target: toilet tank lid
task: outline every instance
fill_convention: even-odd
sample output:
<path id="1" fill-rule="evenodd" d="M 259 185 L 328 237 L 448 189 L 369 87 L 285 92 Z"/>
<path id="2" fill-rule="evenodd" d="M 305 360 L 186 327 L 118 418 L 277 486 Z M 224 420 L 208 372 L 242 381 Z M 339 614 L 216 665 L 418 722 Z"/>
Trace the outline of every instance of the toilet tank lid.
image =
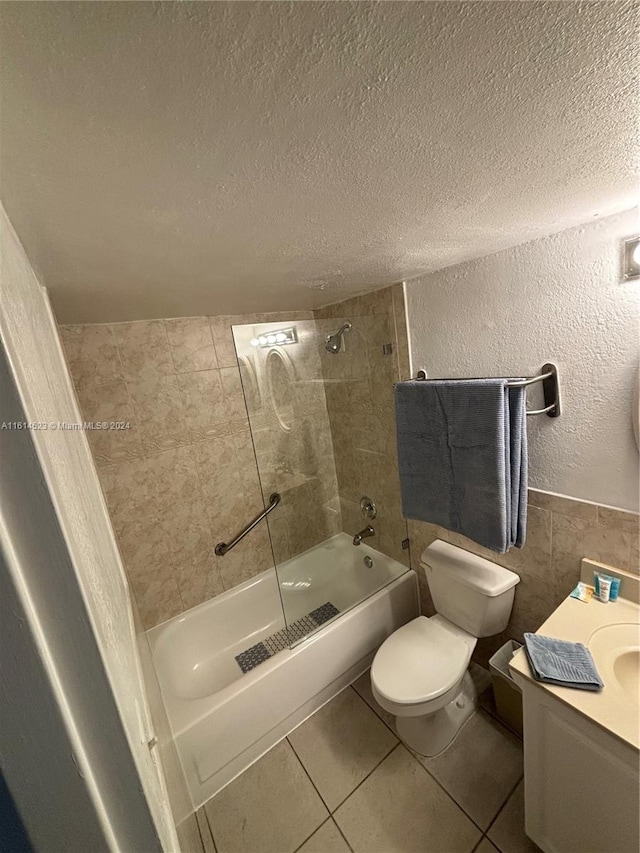
<path id="1" fill-rule="evenodd" d="M 422 565 L 437 571 L 441 571 L 459 583 L 472 588 L 491 598 L 507 591 L 516 585 L 520 579 L 517 574 L 484 558 L 441 540 L 436 540 L 425 549 L 421 558 Z"/>

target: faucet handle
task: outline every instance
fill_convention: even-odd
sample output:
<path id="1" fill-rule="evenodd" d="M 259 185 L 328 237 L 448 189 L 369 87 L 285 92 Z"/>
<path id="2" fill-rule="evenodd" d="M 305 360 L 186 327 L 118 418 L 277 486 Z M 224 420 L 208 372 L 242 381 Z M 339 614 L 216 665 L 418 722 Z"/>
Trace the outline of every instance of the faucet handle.
<path id="1" fill-rule="evenodd" d="M 377 509 L 375 504 L 372 499 L 366 496 L 363 496 L 360 501 L 360 506 L 361 512 L 364 518 L 371 520 L 375 519 L 377 513 Z"/>

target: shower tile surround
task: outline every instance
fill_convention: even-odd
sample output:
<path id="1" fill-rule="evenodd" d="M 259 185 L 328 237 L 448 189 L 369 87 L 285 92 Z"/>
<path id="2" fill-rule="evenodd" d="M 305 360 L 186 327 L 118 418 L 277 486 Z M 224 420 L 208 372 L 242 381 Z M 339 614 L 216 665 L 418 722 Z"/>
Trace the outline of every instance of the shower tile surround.
<path id="1" fill-rule="evenodd" d="M 230 325 L 310 319 L 311 313 L 223 316 L 59 328 L 85 421 L 129 421 L 135 429 L 88 433 L 122 555 L 147 628 L 238 584 L 273 564 L 266 527 L 257 530 L 224 558 L 213 557 L 213 544 L 236 530 L 239 520 L 260 509 L 261 493 Z M 527 544 L 501 556 L 438 526 L 402 518 L 398 480 L 393 405 L 393 382 L 410 376 L 402 285 L 397 285 L 320 309 L 314 313 L 330 431 L 319 428 L 309 397 L 303 403 L 303 416 L 315 418 L 313 435 L 320 433 L 321 458 L 334 460 L 338 487 L 332 493 L 331 471 L 324 481 L 324 513 L 316 541 L 341 529 L 352 535 L 364 525 L 358 502 L 365 493 L 377 503 L 376 536 L 367 543 L 417 570 L 423 614 L 434 612 L 420 559 L 421 551 L 437 537 L 452 542 L 519 573 L 511 622 L 503 635 L 480 641 L 473 658 L 483 663 L 506 638 L 522 639 L 523 632 L 536 629 L 578 582 L 580 559 L 585 556 L 638 573 L 638 515 L 531 489 L 529 495 Z M 303 502 L 308 475 L 297 479 L 287 471 L 296 452 L 271 440 L 267 419 L 251 418 L 265 497 L 276 483 L 294 489 Z M 282 516 L 269 525 L 278 562 L 312 545 L 313 537 L 296 542 L 291 530 L 313 531 L 315 513 L 308 513 L 302 525 L 290 525 Z M 357 321 L 344 340 L 345 351 L 333 356 L 324 350 L 323 337 L 346 320 Z M 392 343 L 392 355 L 382 355 L 382 344 Z M 401 541 L 409 535 L 410 551 L 402 551 Z"/>
<path id="2" fill-rule="evenodd" d="M 409 373 L 402 285 L 398 285 L 317 311 L 315 326 L 310 312 L 163 319 L 116 324 L 60 326 L 60 333 L 84 421 L 129 423 L 130 429 L 87 432 L 121 554 L 146 629 L 237 585 L 274 564 L 279 563 L 344 529 L 351 536 L 364 525 L 357 502 L 366 492 L 378 503 L 377 536 L 367 543 L 408 566 L 409 554 L 400 547 L 407 530 L 401 512 L 394 444 L 393 382 Z M 245 358 L 239 361 L 248 394 L 246 408 L 231 325 L 286 324 L 295 320 L 300 335 L 294 361 L 302 381 L 296 383 L 295 412 L 299 428 L 288 434 L 276 428 L 272 407 L 256 405 Z M 244 519 L 249 519 L 275 489 L 289 497 L 275 514 L 222 559 L 213 554 L 214 543 L 229 537 Z M 324 337 L 343 313 L 359 321 L 345 346 L 350 358 L 325 352 Z M 266 353 L 257 347 L 251 369 L 260 375 Z M 393 354 L 382 356 L 382 344 L 392 343 Z"/>
<path id="3" fill-rule="evenodd" d="M 314 311 L 322 335 L 318 335 L 337 475 L 343 529 L 352 535 L 368 523 L 361 514 L 359 503 L 362 496 L 369 496 L 377 506 L 377 517 L 371 522 L 377 535 L 367 540 L 367 544 L 403 564 L 409 565 L 409 553 L 401 547 L 407 536 L 407 524 L 402 514 L 395 438 L 394 383 L 409 376 L 409 361 L 403 286 L 399 284 Z M 348 321 L 352 322 L 352 329 L 344 336 L 342 352 L 329 354 L 322 345 L 325 335 Z M 391 353 L 383 355 L 383 346 L 391 343 Z"/>
<path id="4" fill-rule="evenodd" d="M 151 320 L 107 325 L 60 326 L 60 333 L 84 421 L 129 423 L 130 429 L 87 432 L 121 554 L 145 627 L 155 625 L 230 588 L 273 565 L 268 532 L 263 524 L 223 558 L 214 556 L 214 543 L 229 538 L 239 526 L 262 509 L 262 494 L 230 324 L 311 321 L 309 312 L 281 313 Z M 309 455 L 322 460 L 324 497 L 331 506 L 331 525 L 320 525 L 314 540 L 314 516 L 305 516 L 303 549 L 341 529 L 335 472 L 323 451 Z M 329 425 L 325 406 L 324 425 L 316 407 L 308 416 L 314 417 L 314 435 L 330 449 Z M 306 483 L 317 474 L 313 464 L 307 459 Z M 314 340 L 312 358 L 319 364 Z M 267 494 L 273 483 L 263 482 Z"/>

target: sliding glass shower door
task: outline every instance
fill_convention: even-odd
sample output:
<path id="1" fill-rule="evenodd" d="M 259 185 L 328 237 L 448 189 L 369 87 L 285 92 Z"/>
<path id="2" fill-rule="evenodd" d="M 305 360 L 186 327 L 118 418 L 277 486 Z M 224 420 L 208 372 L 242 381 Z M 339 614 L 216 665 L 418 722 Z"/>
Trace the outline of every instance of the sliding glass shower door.
<path id="1" fill-rule="evenodd" d="M 391 401 L 394 376 L 391 359 L 386 358 L 382 347 L 389 344 L 388 318 L 365 317 L 343 322 L 293 319 L 232 326 L 264 505 L 276 504 L 266 518 L 285 617 L 285 635 L 289 645 L 302 640 L 398 576 L 407 567 L 401 544 L 407 533 L 404 521 L 396 536 L 399 561 L 386 560 L 374 549 L 381 546 L 381 528 L 390 536 L 392 527 L 379 521 L 386 515 L 386 489 L 381 483 L 385 473 L 375 462 L 383 457 L 375 449 L 389 446 L 389 425 L 382 402 L 374 412 L 372 397 L 382 386 Z M 366 528 L 377 523 L 360 510 L 360 492 L 366 483 L 379 504 L 378 529 L 371 537 Z M 354 546 L 353 537 L 361 532 L 362 546 Z"/>

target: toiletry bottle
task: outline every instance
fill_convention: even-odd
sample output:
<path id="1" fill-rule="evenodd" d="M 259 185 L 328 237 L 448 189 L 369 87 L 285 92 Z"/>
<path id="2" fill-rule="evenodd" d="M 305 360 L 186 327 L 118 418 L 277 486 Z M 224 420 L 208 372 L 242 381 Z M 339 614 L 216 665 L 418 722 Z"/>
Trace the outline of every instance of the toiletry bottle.
<path id="1" fill-rule="evenodd" d="M 599 600 L 604 603 L 609 602 L 610 597 L 611 583 L 611 578 L 605 575 L 599 575 Z"/>
<path id="2" fill-rule="evenodd" d="M 599 596 L 599 573 L 598 571 L 594 571 L 594 591 L 596 596 Z"/>
<path id="3" fill-rule="evenodd" d="M 612 577 L 611 580 L 610 601 L 617 601 L 619 596 L 619 591 L 621 582 L 620 578 Z"/>

